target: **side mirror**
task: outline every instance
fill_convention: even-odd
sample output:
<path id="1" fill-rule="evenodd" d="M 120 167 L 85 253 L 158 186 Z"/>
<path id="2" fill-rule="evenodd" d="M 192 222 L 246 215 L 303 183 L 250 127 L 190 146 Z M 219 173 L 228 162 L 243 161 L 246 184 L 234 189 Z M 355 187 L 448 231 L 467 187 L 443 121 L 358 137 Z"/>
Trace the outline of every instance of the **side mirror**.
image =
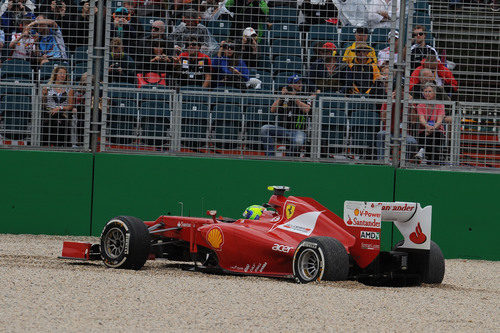
<path id="1" fill-rule="evenodd" d="M 214 223 L 218 223 L 216 217 L 217 211 L 215 210 L 207 210 L 206 214 L 212 217 L 212 219 Z"/>

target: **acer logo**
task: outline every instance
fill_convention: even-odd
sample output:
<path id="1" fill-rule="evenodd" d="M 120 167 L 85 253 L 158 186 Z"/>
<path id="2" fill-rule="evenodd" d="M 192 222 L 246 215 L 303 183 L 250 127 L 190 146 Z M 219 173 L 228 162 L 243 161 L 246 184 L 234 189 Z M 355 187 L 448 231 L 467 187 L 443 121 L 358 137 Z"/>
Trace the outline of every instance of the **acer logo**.
<path id="1" fill-rule="evenodd" d="M 289 253 L 292 249 L 293 251 L 293 247 L 279 244 L 274 244 L 272 248 L 273 251 L 283 252 L 284 253 Z"/>

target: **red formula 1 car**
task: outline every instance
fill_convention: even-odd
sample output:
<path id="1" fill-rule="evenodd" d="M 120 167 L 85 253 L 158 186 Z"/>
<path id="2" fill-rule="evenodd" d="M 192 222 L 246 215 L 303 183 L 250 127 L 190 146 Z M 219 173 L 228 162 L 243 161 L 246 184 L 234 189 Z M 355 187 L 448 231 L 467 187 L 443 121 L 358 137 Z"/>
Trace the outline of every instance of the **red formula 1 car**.
<path id="1" fill-rule="evenodd" d="M 148 259 L 164 258 L 175 261 L 193 262 L 194 268 L 203 271 L 235 274 L 293 278 L 298 282 L 305 283 L 313 281 L 354 279 L 371 284 L 398 284 L 441 283 L 444 275 L 444 259 L 440 249 L 430 238 L 432 206 L 421 208 L 419 204 L 398 202 L 390 203 L 345 201 L 343 220 L 313 199 L 304 197 L 285 196 L 286 186 L 270 186 L 273 193 L 260 220 L 216 218 L 216 211 L 207 211 L 209 217 L 161 216 L 154 221 L 144 222 L 134 217 L 120 216 L 111 219 L 103 229 L 99 244 L 64 242 L 61 259 L 102 260 L 107 267 L 118 268 L 140 269 Z M 396 245 L 393 251 L 380 251 L 381 221 L 393 221 L 405 238 Z"/>

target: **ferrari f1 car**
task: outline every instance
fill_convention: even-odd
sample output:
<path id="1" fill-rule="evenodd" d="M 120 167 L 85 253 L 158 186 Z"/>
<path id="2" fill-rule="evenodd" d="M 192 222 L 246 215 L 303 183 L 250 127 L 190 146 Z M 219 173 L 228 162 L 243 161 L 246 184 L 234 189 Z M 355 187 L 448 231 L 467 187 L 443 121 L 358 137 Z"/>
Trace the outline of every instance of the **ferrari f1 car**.
<path id="1" fill-rule="evenodd" d="M 206 218 L 180 216 L 160 216 L 154 221 L 144 221 L 130 216 L 118 216 L 111 219 L 104 227 L 99 244 L 64 242 L 61 259 L 102 260 L 106 266 L 113 268 L 141 269 L 147 260 L 162 258 L 174 261 L 191 262 L 194 269 L 202 271 L 234 274 L 292 278 L 301 283 L 324 280 L 342 280 L 353 279 L 372 284 L 399 284 L 442 283 L 445 267 L 443 255 L 438 245 L 431 240 L 431 205 L 423 208 L 418 203 L 398 202 L 367 202 L 345 201 L 343 220 L 313 199 L 305 197 L 285 196 L 288 186 L 271 186 L 272 194 L 259 220 L 241 219 L 236 220 L 218 217 L 216 211 L 208 211 Z M 391 251 L 380 251 L 382 221 L 392 221 L 404 237 Z"/>

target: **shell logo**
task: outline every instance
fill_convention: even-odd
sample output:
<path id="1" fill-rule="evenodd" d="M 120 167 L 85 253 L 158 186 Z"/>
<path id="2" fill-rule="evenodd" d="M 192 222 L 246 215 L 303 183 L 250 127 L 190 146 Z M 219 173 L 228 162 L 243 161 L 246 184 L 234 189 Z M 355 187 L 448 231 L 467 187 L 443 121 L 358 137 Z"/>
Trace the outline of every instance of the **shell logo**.
<path id="1" fill-rule="evenodd" d="M 207 234 L 206 237 L 207 241 L 214 249 L 219 250 L 220 250 L 224 241 L 222 230 L 218 227 L 213 227 L 215 228 L 210 229 Z"/>
<path id="2" fill-rule="evenodd" d="M 354 211 L 355 216 L 358 216 L 359 214 L 359 209 L 356 208 Z"/>

